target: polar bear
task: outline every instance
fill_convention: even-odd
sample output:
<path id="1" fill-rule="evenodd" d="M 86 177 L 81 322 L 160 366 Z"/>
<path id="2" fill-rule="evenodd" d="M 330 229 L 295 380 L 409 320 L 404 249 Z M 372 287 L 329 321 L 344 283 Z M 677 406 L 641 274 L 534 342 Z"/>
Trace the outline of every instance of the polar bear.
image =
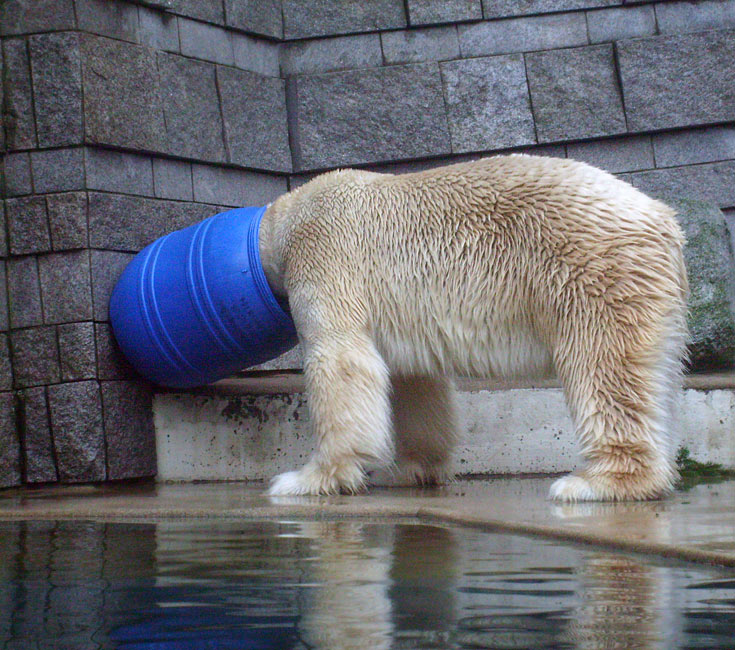
<path id="1" fill-rule="evenodd" d="M 448 478 L 448 462 L 457 438 L 452 376 L 515 377 L 555 372 L 560 379 L 586 466 L 553 482 L 549 497 L 563 502 L 656 499 L 670 491 L 676 478 L 671 433 L 675 398 L 680 388 L 686 337 L 687 277 L 682 253 L 684 237 L 670 208 L 605 172 L 576 161 L 518 154 L 486 158 L 415 173 L 395 175 L 348 169 L 329 172 L 278 198 L 267 210 L 261 224 L 259 245 L 264 272 L 276 296 L 287 299 L 305 353 L 304 373 L 317 450 L 302 469 L 278 475 L 270 484 L 270 495 L 355 493 L 365 486 L 367 466 L 394 463 L 400 478 L 419 484 L 438 484 Z"/>

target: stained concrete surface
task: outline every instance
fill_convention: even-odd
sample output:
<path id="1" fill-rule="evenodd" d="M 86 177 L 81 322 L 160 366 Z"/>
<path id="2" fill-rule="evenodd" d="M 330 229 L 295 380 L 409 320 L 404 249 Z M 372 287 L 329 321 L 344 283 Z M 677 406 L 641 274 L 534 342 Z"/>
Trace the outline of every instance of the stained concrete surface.
<path id="1" fill-rule="evenodd" d="M 471 481 L 463 480 L 444 487 L 428 489 L 373 488 L 358 496 L 311 497 L 266 497 L 263 483 L 231 483 L 125 484 L 96 486 L 73 486 L 8 490 L 0 493 L 0 520 L 51 520 L 68 519 L 117 521 L 189 518 L 270 519 L 274 520 L 362 518 L 442 522 L 476 527 L 495 532 L 510 532 L 556 539 L 709 564 L 735 566 L 735 481 L 698 485 L 686 491 L 678 491 L 666 499 L 652 502 L 559 504 L 547 500 L 546 496 L 553 477 L 536 478 L 491 478 Z"/>

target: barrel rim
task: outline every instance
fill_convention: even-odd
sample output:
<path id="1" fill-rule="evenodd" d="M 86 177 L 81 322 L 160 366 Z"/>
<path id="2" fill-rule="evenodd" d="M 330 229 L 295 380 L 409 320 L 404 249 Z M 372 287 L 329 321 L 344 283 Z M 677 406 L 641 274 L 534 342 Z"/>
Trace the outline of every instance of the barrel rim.
<path id="1" fill-rule="evenodd" d="M 294 324 L 291 316 L 281 305 L 276 298 L 267 280 L 262 264 L 259 245 L 260 235 L 260 225 L 268 207 L 267 205 L 258 209 L 257 213 L 251 217 L 247 236 L 248 258 L 251 262 L 251 268 L 256 288 L 261 299 L 270 312 L 273 318 L 277 320 L 281 326 L 293 328 Z M 253 208 L 240 208 L 248 210 Z"/>

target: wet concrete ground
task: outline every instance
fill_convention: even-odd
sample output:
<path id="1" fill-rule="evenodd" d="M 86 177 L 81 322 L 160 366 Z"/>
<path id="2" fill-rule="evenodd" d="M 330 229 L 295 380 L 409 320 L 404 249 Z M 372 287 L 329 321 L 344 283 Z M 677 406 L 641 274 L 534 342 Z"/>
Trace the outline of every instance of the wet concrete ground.
<path id="1" fill-rule="evenodd" d="M 698 485 L 686 491 L 679 491 L 664 500 L 651 502 L 559 504 L 547 500 L 546 495 L 553 478 L 494 478 L 478 480 L 462 480 L 441 488 L 423 489 L 373 488 L 368 493 L 357 496 L 271 498 L 263 495 L 265 485 L 237 483 L 138 484 L 96 486 L 71 486 L 11 490 L 0 493 L 0 520 L 92 520 L 115 521 L 140 520 L 152 521 L 173 518 L 224 518 L 248 520 L 339 519 L 343 518 L 386 519 L 453 523 L 498 532 L 508 532 L 556 539 L 716 565 L 735 566 L 735 481 Z"/>

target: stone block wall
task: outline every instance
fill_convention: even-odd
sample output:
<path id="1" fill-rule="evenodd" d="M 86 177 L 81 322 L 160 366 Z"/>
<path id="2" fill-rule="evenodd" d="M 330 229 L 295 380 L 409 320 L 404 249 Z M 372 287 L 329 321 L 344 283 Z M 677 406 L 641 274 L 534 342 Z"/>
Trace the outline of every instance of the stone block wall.
<path id="1" fill-rule="evenodd" d="M 735 0 L 629 2 L 622 0 L 166 0 L 6 0 L 0 7 L 2 82 L 3 211 L 0 232 L 0 487 L 28 483 L 118 480 L 155 475 L 150 389 L 121 359 L 110 332 L 107 304 L 112 286 L 130 258 L 153 239 L 230 207 L 264 204 L 322 171 L 339 166 L 359 166 L 382 171 L 409 171 L 504 151 L 524 151 L 580 159 L 617 173 L 650 194 L 704 200 L 735 216 Z M 300 363 L 297 350 L 265 368 L 295 367 Z"/>

